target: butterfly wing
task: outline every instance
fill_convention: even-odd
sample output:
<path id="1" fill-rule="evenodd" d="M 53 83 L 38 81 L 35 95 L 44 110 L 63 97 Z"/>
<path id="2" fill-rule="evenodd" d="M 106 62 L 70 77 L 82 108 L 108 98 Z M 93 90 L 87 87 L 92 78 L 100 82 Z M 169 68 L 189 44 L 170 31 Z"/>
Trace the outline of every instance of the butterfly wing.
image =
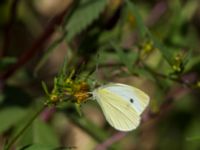
<path id="1" fill-rule="evenodd" d="M 135 109 L 138 114 L 139 115 L 143 114 L 142 113 L 149 103 L 149 99 L 150 99 L 148 95 L 139 89 L 132 86 L 127 85 L 118 83 L 114 83 L 116 84 L 109 84 L 101 88 L 100 86 L 100 91 L 101 89 L 105 89 L 109 91 L 111 92 L 109 93 L 114 93 L 115 96 L 116 94 L 122 98 L 129 103 L 133 103 L 132 104 L 131 106 Z"/>
<path id="2" fill-rule="evenodd" d="M 94 98 L 98 100 L 97 101 L 101 107 L 106 118 L 110 125 L 117 129 L 121 131 L 129 131 L 134 129 L 139 125 L 140 121 L 140 116 L 141 114 L 147 106 L 149 102 L 149 97 L 147 94 L 140 90 L 134 87 L 123 84 L 117 83 L 113 83 L 115 84 L 109 84 L 101 87 L 97 89 L 93 92 Z"/>
<path id="3" fill-rule="evenodd" d="M 112 126 L 118 130 L 123 131 L 129 131 L 134 129 L 139 125 L 140 121 L 140 117 L 136 111 L 131 105 L 130 103 L 129 103 L 120 96 L 105 88 L 102 88 L 95 91 L 95 96 L 97 100 L 97 101 L 101 107 L 106 119 L 109 123 Z"/>

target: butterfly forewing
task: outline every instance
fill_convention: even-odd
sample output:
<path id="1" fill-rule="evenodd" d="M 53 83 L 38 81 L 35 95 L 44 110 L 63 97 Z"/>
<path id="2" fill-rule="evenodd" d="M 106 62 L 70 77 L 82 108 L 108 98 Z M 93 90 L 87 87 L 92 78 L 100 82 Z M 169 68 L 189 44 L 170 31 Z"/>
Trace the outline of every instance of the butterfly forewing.
<path id="1" fill-rule="evenodd" d="M 131 105 L 131 103 L 125 100 L 120 96 L 111 91 L 106 88 L 100 88 L 102 89 L 98 89 L 95 91 L 95 95 L 98 102 L 102 109 L 107 121 L 108 121 L 110 125 L 117 129 L 121 131 L 129 131 L 134 129 L 138 126 L 140 121 L 140 117 L 139 115 L 136 111 Z"/>
<path id="2" fill-rule="evenodd" d="M 109 91 L 115 95 L 117 95 L 121 97 L 121 98 L 129 103 L 131 103 L 131 105 L 136 111 L 140 116 L 141 114 L 144 110 L 148 104 L 149 102 L 149 96 L 142 91 L 134 87 L 123 84 L 116 83 L 118 84 L 110 84 L 101 88 L 101 89 L 105 89 Z"/>

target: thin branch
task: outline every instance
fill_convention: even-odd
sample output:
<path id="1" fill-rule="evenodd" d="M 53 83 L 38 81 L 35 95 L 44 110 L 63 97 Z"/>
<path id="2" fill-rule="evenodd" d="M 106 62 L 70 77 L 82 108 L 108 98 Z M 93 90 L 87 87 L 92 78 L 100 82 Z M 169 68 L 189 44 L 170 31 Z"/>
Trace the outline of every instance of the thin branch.
<path id="1" fill-rule="evenodd" d="M 120 140 L 126 136 L 127 134 L 127 132 L 118 132 L 116 133 L 106 140 L 97 146 L 95 150 L 106 150 L 112 145 L 116 142 Z"/>
<path id="2" fill-rule="evenodd" d="M 149 15 L 146 21 L 145 22 L 146 25 L 149 26 L 153 26 L 158 20 L 159 22 L 159 20 L 166 11 L 168 9 L 167 2 L 163 1 L 159 1 L 161 2 L 156 3 L 156 5 L 154 6 L 149 14 Z"/>
<path id="3" fill-rule="evenodd" d="M 190 82 L 189 81 L 182 78 L 183 77 L 186 75 L 183 75 L 178 78 L 176 76 L 176 78 L 172 76 L 160 73 L 155 71 L 149 67 L 143 64 L 143 65 L 147 71 L 148 71 L 154 76 L 159 78 L 166 79 L 173 81 L 184 86 L 191 88 L 197 88 L 196 83 Z M 100 64 L 99 67 L 100 68 L 107 68 L 118 67 L 125 66 L 121 63 L 108 63 L 104 64 Z M 136 75 L 138 74 L 133 74 Z"/>
<path id="4" fill-rule="evenodd" d="M 163 78 L 164 79 L 168 79 L 175 82 L 183 85 L 184 86 L 191 88 L 196 88 L 196 87 L 195 83 L 192 83 L 186 80 L 182 79 L 183 75 L 183 74 L 178 77 L 175 77 L 168 75 L 163 74 L 155 71 L 149 67 L 145 65 L 146 66 L 144 66 L 146 70 L 147 70 L 153 75 L 156 77 Z"/>

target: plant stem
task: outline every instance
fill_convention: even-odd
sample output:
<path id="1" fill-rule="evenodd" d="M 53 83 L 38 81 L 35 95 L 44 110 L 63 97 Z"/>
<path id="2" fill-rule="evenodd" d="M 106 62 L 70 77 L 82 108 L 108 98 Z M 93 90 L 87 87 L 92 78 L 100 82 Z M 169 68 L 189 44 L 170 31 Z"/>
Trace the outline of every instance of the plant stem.
<path id="1" fill-rule="evenodd" d="M 11 138 L 11 140 L 7 145 L 5 148 L 5 150 L 9 150 L 11 147 L 17 140 L 26 130 L 33 122 L 37 117 L 46 107 L 46 105 L 44 105 L 40 108 L 39 109 L 34 115 L 33 113 L 33 115 L 30 119 L 29 121 L 28 119 L 28 121 L 25 125 L 13 138 L 12 140 Z"/>

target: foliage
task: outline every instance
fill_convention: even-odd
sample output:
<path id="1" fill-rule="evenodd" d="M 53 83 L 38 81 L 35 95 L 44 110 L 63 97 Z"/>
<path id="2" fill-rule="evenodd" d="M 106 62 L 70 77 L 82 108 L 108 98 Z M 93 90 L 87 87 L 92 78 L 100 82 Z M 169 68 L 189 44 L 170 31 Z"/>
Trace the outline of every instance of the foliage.
<path id="1" fill-rule="evenodd" d="M 0 148 L 7 150 L 13 148 L 21 150 L 56 149 L 156 149 L 164 150 L 173 149 L 195 150 L 200 148 L 199 104 L 200 72 L 199 42 L 200 38 L 199 21 L 199 1 L 195 0 L 189 1 L 161 1 L 103 0 L 99 1 L 85 0 L 56 2 L 35 0 L 30 1 L 22 0 L 0 1 L 0 4 L 0 91 Z M 91 93 L 97 86 L 111 82 L 119 82 L 135 86 L 143 90 L 151 96 L 150 107 L 143 113 L 140 127 L 132 132 L 126 133 L 117 132 L 106 123 L 95 101 L 91 100 Z"/>

